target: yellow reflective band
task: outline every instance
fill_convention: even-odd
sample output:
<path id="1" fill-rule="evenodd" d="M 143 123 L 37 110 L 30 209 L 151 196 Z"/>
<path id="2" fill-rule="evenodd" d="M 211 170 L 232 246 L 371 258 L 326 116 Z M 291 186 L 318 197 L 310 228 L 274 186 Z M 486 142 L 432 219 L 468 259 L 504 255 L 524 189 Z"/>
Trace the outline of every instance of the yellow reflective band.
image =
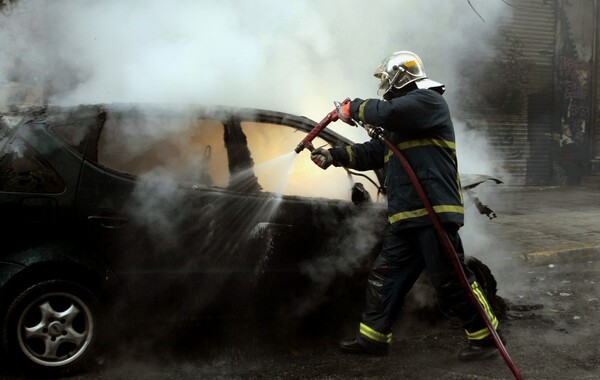
<path id="1" fill-rule="evenodd" d="M 421 146 L 433 145 L 448 149 L 455 150 L 456 146 L 455 142 L 445 140 L 435 139 L 418 139 L 402 142 L 397 146 L 401 149 L 406 149 Z"/>
<path id="2" fill-rule="evenodd" d="M 464 200 L 463 195 L 461 182 L 460 178 L 460 174 L 457 171 L 457 181 L 460 198 L 461 205 L 462 204 L 464 204 Z"/>
<path id="3" fill-rule="evenodd" d="M 348 154 L 349 158 L 349 166 L 350 168 L 354 168 L 356 165 L 356 158 L 351 147 L 352 146 L 346 146 L 346 150 Z"/>
<path id="4" fill-rule="evenodd" d="M 446 149 L 453 150 L 453 155 L 456 148 L 456 143 L 451 141 L 436 139 L 418 139 L 414 140 L 411 140 L 399 143 L 397 145 L 401 150 L 425 146 L 437 146 Z M 393 157 L 393 152 L 390 150 L 384 158 L 384 162 L 388 162 L 392 155 Z"/>
<path id="5" fill-rule="evenodd" d="M 498 322 L 485 297 L 478 285 L 478 284 L 475 280 L 471 286 L 475 295 L 483 307 L 485 311 L 487 316 L 494 326 L 496 328 L 498 324 Z"/>
<path id="6" fill-rule="evenodd" d="M 471 285 L 473 292 L 478 300 L 482 306 L 492 325 L 495 330 L 497 329 L 499 324 L 497 319 L 490 307 L 477 282 L 475 280 Z M 480 340 L 485 338 L 489 336 L 490 334 L 487 328 L 486 328 L 473 332 L 465 331 L 468 339 L 473 340 Z"/>
<path id="7" fill-rule="evenodd" d="M 387 155 L 384 156 L 384 163 L 387 163 L 389 161 L 390 157 L 392 157 L 394 155 L 393 151 L 389 150 L 391 151 L 388 151 Z"/>
<path id="8" fill-rule="evenodd" d="M 410 211 L 402 212 L 389 216 L 388 219 L 390 223 L 394 223 L 403 220 L 407 219 L 420 217 L 424 216 L 428 214 L 427 209 L 423 208 L 419 209 Z M 452 213 L 457 213 L 464 214 L 464 207 L 455 205 L 438 205 L 433 207 L 434 211 L 438 214 L 447 212 Z"/>
<path id="9" fill-rule="evenodd" d="M 471 333 L 465 330 L 466 332 L 467 338 L 470 340 L 480 340 L 484 339 L 489 336 L 490 336 L 490 334 L 487 328 L 485 328 Z"/>
<path id="10" fill-rule="evenodd" d="M 374 341 L 385 343 L 391 343 L 392 341 L 392 333 L 384 334 L 378 332 L 372 329 L 366 325 L 362 323 L 360 325 L 360 334 Z"/>
<path id="11" fill-rule="evenodd" d="M 366 100 L 360 104 L 359 109 L 359 120 L 363 122 L 364 123 L 366 123 L 365 118 L 364 109 L 368 101 L 369 100 Z"/>

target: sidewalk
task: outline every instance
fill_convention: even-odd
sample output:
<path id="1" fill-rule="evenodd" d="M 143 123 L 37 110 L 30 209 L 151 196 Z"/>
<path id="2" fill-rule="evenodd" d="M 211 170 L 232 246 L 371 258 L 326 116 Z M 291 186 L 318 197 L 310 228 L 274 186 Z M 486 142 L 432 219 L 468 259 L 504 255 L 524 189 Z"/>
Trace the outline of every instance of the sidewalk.
<path id="1" fill-rule="evenodd" d="M 481 221 L 487 233 L 512 250 L 513 256 L 522 257 L 526 262 L 536 265 L 573 261 L 581 261 L 600 260 L 600 187 L 533 187 L 529 186 L 511 187 L 500 184 L 477 192 L 482 202 L 486 204 L 498 214 L 495 219 Z"/>

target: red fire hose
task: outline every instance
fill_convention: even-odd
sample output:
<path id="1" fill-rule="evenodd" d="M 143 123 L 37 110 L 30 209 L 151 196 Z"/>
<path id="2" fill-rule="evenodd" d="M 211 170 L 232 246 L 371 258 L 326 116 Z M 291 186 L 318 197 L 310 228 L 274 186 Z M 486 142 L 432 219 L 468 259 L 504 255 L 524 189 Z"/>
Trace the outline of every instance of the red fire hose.
<path id="1" fill-rule="evenodd" d="M 521 380 L 522 376 L 506 349 L 485 311 L 475 295 L 467 279 L 466 275 L 455 250 L 446 232 L 442 226 L 437 215 L 432 206 L 424 190 L 412 168 L 401 151 L 380 133 L 374 134 L 381 140 L 382 140 L 400 161 L 410 178 L 433 223 L 434 227 L 440 238 L 448 254 L 452 261 L 461 283 L 467 292 L 472 302 L 476 307 L 483 320 L 504 360 L 517 380 Z"/>
<path id="2" fill-rule="evenodd" d="M 409 163 L 401 151 L 388 140 L 384 137 L 380 128 L 376 128 L 368 127 L 356 121 L 352 120 L 356 125 L 365 128 L 370 136 L 382 140 L 399 160 L 409 176 L 410 179 L 426 209 L 435 229 L 445 248 L 454 266 L 456 272 L 463 287 L 484 321 L 487 328 L 503 358 L 517 380 L 522 380 L 522 376 L 506 349 L 485 311 L 483 307 L 473 292 L 457 254 L 446 232 L 442 226 L 421 184 Z M 299 153 L 305 148 L 313 151 L 312 141 L 328 124 L 339 119 L 339 115 L 341 111 L 341 104 L 338 102 L 334 102 L 336 109 L 327 114 L 325 118 L 314 127 L 311 131 L 298 145 L 295 149 L 295 153 Z"/>

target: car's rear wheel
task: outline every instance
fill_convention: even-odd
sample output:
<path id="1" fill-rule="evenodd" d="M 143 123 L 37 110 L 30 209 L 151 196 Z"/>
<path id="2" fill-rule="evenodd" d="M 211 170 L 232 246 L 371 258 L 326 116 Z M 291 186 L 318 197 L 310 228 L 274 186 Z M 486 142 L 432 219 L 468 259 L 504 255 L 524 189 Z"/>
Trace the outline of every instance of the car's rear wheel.
<path id="1" fill-rule="evenodd" d="M 28 368 L 40 370 L 48 374 L 64 374 L 73 372 L 86 363 L 96 345 L 100 320 L 100 304 L 96 296 L 85 287 L 74 282 L 62 280 L 46 280 L 29 287 L 19 295 L 9 307 L 3 328 L 3 340 L 9 354 L 24 362 Z"/>

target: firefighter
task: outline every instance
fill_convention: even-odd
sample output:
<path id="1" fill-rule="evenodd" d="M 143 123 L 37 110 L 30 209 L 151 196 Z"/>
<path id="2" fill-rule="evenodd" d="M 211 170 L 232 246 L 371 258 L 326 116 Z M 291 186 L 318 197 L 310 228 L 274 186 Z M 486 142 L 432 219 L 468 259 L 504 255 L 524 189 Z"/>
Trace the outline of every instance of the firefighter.
<path id="1" fill-rule="evenodd" d="M 356 336 L 340 342 L 342 352 L 388 355 L 392 339 L 392 327 L 398 316 L 406 295 L 425 269 L 438 294 L 440 306 L 450 311 L 462 321 L 469 344 L 458 353 L 462 362 L 490 357 L 497 352 L 494 341 L 477 309 L 462 286 L 451 260 L 437 235 L 431 220 L 401 163 L 380 139 L 374 138 L 369 141 L 344 147 L 318 148 L 311 153 L 312 161 L 324 170 L 331 165 L 361 170 L 384 169 L 388 208 L 388 223 L 381 251 L 373 262 L 366 291 L 366 307 Z M 372 126 L 382 128 L 386 138 L 401 150 L 415 171 L 458 255 L 473 291 L 486 312 L 492 325 L 497 328 L 498 322 L 473 274 L 464 263 L 464 252 L 458 230 L 463 225 L 464 211 L 455 146 L 455 136 L 448 105 L 442 96 L 445 86 L 428 78 L 420 58 L 412 52 L 398 51 L 385 58 L 373 73 L 380 81 L 378 93 L 383 99 L 356 99 L 344 102 L 338 113 L 341 120 L 349 122 L 353 119 Z"/>

